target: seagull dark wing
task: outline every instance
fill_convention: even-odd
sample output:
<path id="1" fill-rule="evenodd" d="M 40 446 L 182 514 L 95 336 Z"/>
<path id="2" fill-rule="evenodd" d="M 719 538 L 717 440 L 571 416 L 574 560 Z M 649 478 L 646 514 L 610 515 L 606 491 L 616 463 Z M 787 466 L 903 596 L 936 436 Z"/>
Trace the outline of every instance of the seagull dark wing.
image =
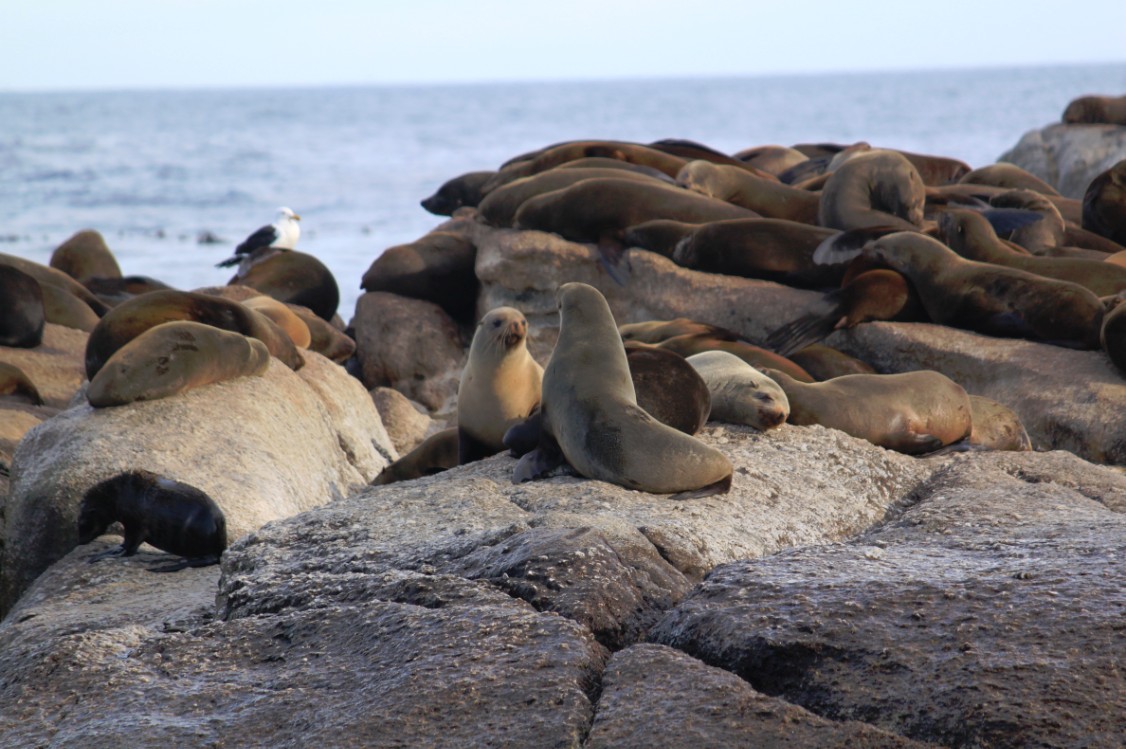
<path id="1" fill-rule="evenodd" d="M 250 235 L 240 244 L 236 247 L 235 254 L 240 255 L 247 254 L 260 247 L 268 247 L 277 239 L 278 235 L 277 231 L 273 225 L 268 225 L 262 227 Z"/>

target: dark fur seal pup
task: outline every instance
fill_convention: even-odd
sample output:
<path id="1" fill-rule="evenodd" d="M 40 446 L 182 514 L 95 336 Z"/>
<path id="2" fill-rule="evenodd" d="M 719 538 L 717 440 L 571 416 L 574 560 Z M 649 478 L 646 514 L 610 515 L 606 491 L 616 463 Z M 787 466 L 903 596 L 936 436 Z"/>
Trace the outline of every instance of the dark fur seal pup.
<path id="1" fill-rule="evenodd" d="M 374 260 L 361 279 L 361 288 L 367 291 L 384 291 L 439 304 L 453 319 L 466 324 L 471 323 L 475 316 L 475 307 L 480 286 L 474 271 L 477 249 L 472 240 L 462 234 L 438 230 L 427 234 L 411 243 L 390 247 Z"/>
<path id="2" fill-rule="evenodd" d="M 708 385 L 693 366 L 678 354 L 660 349 L 626 344 L 627 359 L 638 405 L 660 422 L 689 435 L 695 435 L 708 420 L 711 408 L 711 398 Z"/>
<path id="3" fill-rule="evenodd" d="M 1082 204 L 1082 228 L 1095 233 L 1120 245 L 1126 245 L 1126 158 L 1094 178 L 1085 192 Z"/>
<path id="4" fill-rule="evenodd" d="M 120 521 L 124 529 L 123 545 L 89 561 L 112 555 L 133 556 L 141 544 L 146 542 L 160 550 L 184 557 L 180 565 L 162 569 L 163 571 L 216 564 L 227 545 L 226 522 L 221 508 L 204 492 L 190 485 L 160 476 L 145 470 L 134 470 L 119 474 L 96 485 L 86 492 L 79 511 L 78 528 L 79 545 L 89 543 L 104 533 L 113 522 Z"/>
<path id="5" fill-rule="evenodd" d="M 0 265 L 0 346 L 23 348 L 33 348 L 41 344 L 46 321 L 44 295 L 41 286 L 35 278 L 12 266 Z"/>
<path id="6" fill-rule="evenodd" d="M 456 467 L 459 463 L 459 445 L 458 428 L 452 427 L 429 436 L 408 453 L 389 465 L 372 481 L 372 485 L 384 485 L 431 475 Z"/>
<path id="7" fill-rule="evenodd" d="M 660 494 L 701 495 L 729 490 L 734 467 L 721 452 L 654 419 L 638 405 L 625 351 L 608 304 L 599 291 L 589 285 L 573 282 L 562 285 L 557 294 L 560 312 L 559 338 L 544 376 L 540 446 L 520 459 L 513 474 L 516 482 L 538 478 L 565 461 L 584 477 L 607 481 L 632 489 Z"/>
<path id="8" fill-rule="evenodd" d="M 496 175 L 495 170 L 469 172 L 449 180 L 439 187 L 435 193 L 421 201 L 421 206 L 429 212 L 436 215 L 451 216 L 458 209 L 465 206 L 476 207 L 484 195 L 483 190 L 486 183 Z"/>

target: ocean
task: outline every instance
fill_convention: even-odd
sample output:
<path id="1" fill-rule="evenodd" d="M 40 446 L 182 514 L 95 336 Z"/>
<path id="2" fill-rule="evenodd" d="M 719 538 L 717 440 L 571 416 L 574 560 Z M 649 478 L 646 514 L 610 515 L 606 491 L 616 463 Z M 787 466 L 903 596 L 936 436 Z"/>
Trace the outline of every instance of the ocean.
<path id="1" fill-rule="evenodd" d="M 385 248 L 416 239 L 444 220 L 425 211 L 418 204 L 447 179 L 468 171 L 493 169 L 514 155 L 562 140 L 598 138 L 647 142 L 664 138 L 689 138 L 730 153 L 756 145 L 855 141 L 959 158 L 976 167 L 992 163 L 1026 132 L 1057 121 L 1071 98 L 1091 93 L 1122 95 L 1126 90 L 1126 64 L 1089 66 L 701 79 L 282 89 L 0 93 L 0 251 L 47 263 L 54 247 L 80 228 L 101 231 L 126 274 L 148 275 L 184 290 L 227 282 L 230 272 L 213 267 L 253 230 L 274 220 L 277 206 L 289 206 L 302 216 L 299 249 L 317 256 L 334 272 L 341 289 L 341 318 L 351 320 L 363 272 Z M 207 233 L 221 239 L 217 245 L 199 242 Z"/>

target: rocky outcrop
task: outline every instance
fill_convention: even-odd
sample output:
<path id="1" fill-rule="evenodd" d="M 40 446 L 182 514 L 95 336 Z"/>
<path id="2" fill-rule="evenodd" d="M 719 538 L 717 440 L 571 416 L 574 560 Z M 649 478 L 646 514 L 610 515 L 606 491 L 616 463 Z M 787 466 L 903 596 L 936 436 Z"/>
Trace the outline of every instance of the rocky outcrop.
<path id="1" fill-rule="evenodd" d="M 402 393 L 389 387 L 376 387 L 371 390 L 370 394 L 386 430 L 397 452 L 402 456 L 409 452 L 431 434 L 443 428 L 443 424 L 430 418 L 421 405 L 416 405 Z"/>
<path id="2" fill-rule="evenodd" d="M 1012 149 L 999 156 L 998 161 L 1013 163 L 1052 185 L 1064 196 L 1081 200 L 1090 182 L 1098 175 L 1126 157 L 1126 126 L 1105 124 L 1054 124 L 1025 134 Z"/>
<path id="3" fill-rule="evenodd" d="M 1113 746 L 1123 726 L 1121 675 L 1111 671 L 1115 602 L 1123 580 L 1109 544 L 1121 539 L 1126 477 L 1062 453 L 976 454 L 921 460 L 889 452 L 821 427 L 782 427 L 768 433 L 710 426 L 701 438 L 729 454 L 737 469 L 731 494 L 685 502 L 568 476 L 513 486 L 513 459 L 503 455 L 414 482 L 371 488 L 262 528 L 228 549 L 221 567 L 157 576 L 147 569 L 159 555 L 86 563 L 108 540 L 77 549 L 39 578 L 0 628 L 0 736 L 14 744 L 107 745 L 129 738 L 137 746 L 230 744 L 404 746 L 671 746 L 772 746 L 968 746 L 979 736 L 998 746 L 1022 746 L 1035 736 L 1054 746 L 1085 729 L 1089 746 Z M 763 673 L 747 664 L 776 642 Z M 762 674 L 796 675 L 776 684 Z"/>
<path id="4" fill-rule="evenodd" d="M 11 493 L 4 507 L 3 554 L 0 558 L 0 608 L 7 609 L 34 578 L 77 544 L 76 516 L 84 493 L 94 484 L 127 469 L 142 469 L 196 486 L 216 500 L 226 515 L 228 535 L 233 540 L 267 523 L 347 495 L 366 484 L 397 456 L 366 391 L 337 365 L 312 352 L 305 353 L 306 366 L 296 374 L 274 359 L 262 377 L 240 378 L 158 400 L 99 410 L 77 399 L 74 406 L 29 432 L 16 450 L 11 477 Z"/>
<path id="5" fill-rule="evenodd" d="M 1126 569 L 1120 554 L 1126 534 L 1126 481 L 1120 473 L 1098 470 L 1063 452 L 1041 455 L 998 453 L 950 463 L 915 493 L 918 503 L 893 521 L 846 544 L 790 550 L 767 559 L 744 561 L 718 569 L 650 633 L 652 638 L 745 678 L 754 688 L 835 720 L 862 720 L 888 731 L 946 746 L 1116 746 L 1126 728 L 1126 683 L 1119 664 Z"/>

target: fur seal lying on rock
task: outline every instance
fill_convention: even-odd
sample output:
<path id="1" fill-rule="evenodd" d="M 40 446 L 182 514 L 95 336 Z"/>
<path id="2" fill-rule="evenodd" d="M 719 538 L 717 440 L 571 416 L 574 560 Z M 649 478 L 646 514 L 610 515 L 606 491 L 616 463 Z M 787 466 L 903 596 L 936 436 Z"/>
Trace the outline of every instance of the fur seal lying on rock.
<path id="1" fill-rule="evenodd" d="M 763 431 L 776 427 L 785 422 L 789 413 L 789 404 L 784 391 L 776 382 L 735 355 L 722 351 L 710 351 L 688 357 L 686 361 L 701 375 L 711 395 L 711 419 L 747 425 Z"/>

